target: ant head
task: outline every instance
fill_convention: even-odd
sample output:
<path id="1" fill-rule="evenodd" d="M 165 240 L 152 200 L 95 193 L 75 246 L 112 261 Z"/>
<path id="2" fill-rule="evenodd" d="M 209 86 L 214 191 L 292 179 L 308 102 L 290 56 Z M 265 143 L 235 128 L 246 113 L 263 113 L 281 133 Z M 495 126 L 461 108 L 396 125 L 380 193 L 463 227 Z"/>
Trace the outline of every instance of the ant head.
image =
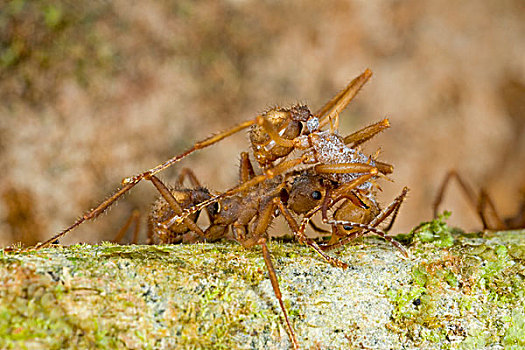
<path id="1" fill-rule="evenodd" d="M 290 108 L 291 119 L 297 121 L 305 122 L 311 118 L 312 114 L 308 107 L 305 105 L 295 105 Z"/>
<path id="2" fill-rule="evenodd" d="M 325 180 L 321 177 L 310 172 L 306 172 L 295 178 L 288 195 L 288 204 L 291 210 L 298 214 L 302 214 L 307 212 L 321 204 L 326 194 L 326 187 Z"/>

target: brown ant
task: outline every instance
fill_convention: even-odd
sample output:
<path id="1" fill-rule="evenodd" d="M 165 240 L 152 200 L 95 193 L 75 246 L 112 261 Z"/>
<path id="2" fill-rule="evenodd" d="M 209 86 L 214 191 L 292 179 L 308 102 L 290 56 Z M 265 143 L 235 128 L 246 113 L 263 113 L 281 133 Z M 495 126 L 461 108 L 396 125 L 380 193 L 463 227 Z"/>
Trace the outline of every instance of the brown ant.
<path id="1" fill-rule="evenodd" d="M 349 152 L 342 158 L 334 159 L 335 152 L 326 152 L 333 144 L 332 133 L 320 129 L 329 123 L 337 126 L 339 113 L 345 108 L 371 76 L 372 72 L 368 68 L 365 72 L 350 82 L 348 86 L 327 103 L 314 115 L 304 106 L 295 106 L 289 109 L 276 108 L 251 120 L 239 124 L 227 130 L 196 143 L 189 149 L 159 165 L 132 177 L 125 178 L 122 182 L 123 186 L 96 207 L 78 219 L 71 225 L 46 241 L 37 245 L 37 249 L 47 246 L 85 222 L 94 219 L 104 212 L 123 195 L 144 179 L 152 182 L 152 176 L 176 163 L 196 151 L 212 145 L 250 126 L 250 137 L 256 160 L 264 170 L 264 174 L 255 177 L 222 194 L 184 212 L 184 218 L 175 217 L 179 224 L 183 221 L 188 224 L 189 216 L 221 198 L 244 192 L 261 182 L 283 173 L 302 163 L 321 163 L 316 171 L 320 173 L 336 173 L 354 177 L 358 174 L 369 172 L 374 166 L 362 163 Z M 349 143 L 360 144 L 389 126 L 388 119 L 344 138 L 337 137 L 337 147 L 340 148 Z M 295 149 L 306 150 L 301 157 L 289 160 L 284 159 Z M 388 164 L 376 163 L 378 169 L 392 167 Z M 275 160 L 281 160 L 279 164 L 274 166 Z M 189 223 L 194 229 L 197 225 Z"/>
<path id="2" fill-rule="evenodd" d="M 289 109 L 275 109 L 223 132 L 197 143 L 188 150 L 149 170 L 123 180 L 123 187 L 67 228 L 34 248 L 39 249 L 55 241 L 86 221 L 95 218 L 104 212 L 124 194 L 144 179 L 152 182 L 161 195 L 163 200 L 157 203 L 149 219 L 149 241 L 163 243 L 231 238 L 247 248 L 260 244 L 273 288 L 284 315 L 288 331 L 294 348 L 298 347 L 295 335 L 288 319 L 267 245 L 268 236 L 267 229 L 276 215 L 282 214 L 299 241 L 310 246 L 325 260 L 335 266 L 346 268 L 346 264 L 325 254 L 322 249 L 330 249 L 367 232 L 375 232 L 394 244 L 406 255 L 404 249 L 376 226 L 392 215 L 393 221 L 406 194 L 407 189 L 382 212 L 375 202 L 373 187 L 376 178 L 392 172 L 392 166 L 378 161 L 361 153 L 358 146 L 389 126 L 387 119 L 360 130 L 346 137 L 339 136 L 334 130 L 338 125 L 338 115 L 350 102 L 371 75 L 371 71 L 367 70 L 354 80 L 314 115 L 304 106 L 295 106 Z M 240 184 L 225 192 L 211 196 L 208 190 L 198 186 L 194 189 L 170 189 L 155 175 L 196 151 L 214 144 L 247 127 L 251 127 L 250 138 L 255 158 L 264 172 L 256 176 L 247 153 L 241 155 Z M 310 211 L 294 209 L 294 199 L 286 198 L 288 180 L 297 174 L 293 169 L 301 164 L 313 164 L 313 173 L 305 173 L 307 177 L 323 178 L 324 192 Z M 312 215 L 319 211 L 323 211 L 323 222 L 332 226 L 334 238 L 323 248 L 304 234 L 305 228 Z M 204 231 L 196 222 L 202 209 L 206 209 L 210 224 Z M 334 218 L 329 220 L 327 212 L 339 201 L 344 202 L 334 213 Z M 301 157 L 285 159 L 294 149 L 303 151 Z M 304 215 L 301 224 L 297 223 L 292 213 Z M 330 131 L 321 130 L 328 122 L 332 126 Z M 196 177 L 189 172 L 190 179 Z M 360 219 L 355 213 L 362 213 Z"/>
<path id="3" fill-rule="evenodd" d="M 438 194 L 433 204 L 433 216 L 437 219 L 439 207 L 443 199 L 446 189 L 452 178 L 456 179 L 467 199 L 470 206 L 475 209 L 483 225 L 483 230 L 508 230 L 525 228 L 525 190 L 522 194 L 522 200 L 517 213 L 513 217 L 503 218 L 499 215 L 494 205 L 492 200 L 485 189 L 481 188 L 477 197 L 474 191 L 455 170 L 451 170 L 446 175 L 439 189 Z"/>

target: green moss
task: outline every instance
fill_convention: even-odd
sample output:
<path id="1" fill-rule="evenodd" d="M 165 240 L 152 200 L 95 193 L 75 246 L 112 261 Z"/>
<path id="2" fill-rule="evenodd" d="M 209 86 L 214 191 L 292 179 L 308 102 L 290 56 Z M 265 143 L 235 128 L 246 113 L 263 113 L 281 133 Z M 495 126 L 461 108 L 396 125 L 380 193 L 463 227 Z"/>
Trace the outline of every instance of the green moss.
<path id="1" fill-rule="evenodd" d="M 450 217 L 451 213 L 446 211 L 444 213 L 439 215 L 437 219 L 427 222 L 421 224 L 411 231 L 412 242 L 431 243 L 435 246 L 439 248 L 446 248 L 450 247 L 454 244 L 453 231 L 446 223 L 445 221 Z"/>
<path id="2" fill-rule="evenodd" d="M 122 246 L 105 243 L 99 246 L 77 245 L 66 248 L 56 247 L 22 254 L 0 253 L 0 283 L 8 287 L 0 291 L 0 348 L 41 347 L 50 348 L 239 348 L 242 343 L 248 348 L 264 348 L 266 344 L 286 344 L 287 335 L 283 327 L 282 315 L 272 289 L 260 249 L 246 250 L 234 243 L 200 244 L 184 246 Z M 502 345 L 519 347 L 524 315 L 511 312 L 525 308 L 523 294 L 525 270 L 522 261 L 510 253 L 523 245 L 521 233 L 510 234 L 464 235 L 450 232 L 454 237 L 454 246 L 445 248 L 415 240 L 411 248 L 412 259 L 404 259 L 386 242 L 373 238 L 367 238 L 334 254 L 352 267 L 344 271 L 329 266 L 310 249 L 296 244 L 274 243 L 270 245 L 284 297 L 284 302 L 301 344 L 322 344 L 326 347 L 339 348 L 349 344 L 347 338 L 332 344 L 337 337 L 359 337 L 349 343 L 353 346 L 362 342 L 364 329 L 371 328 L 366 337 L 393 336 L 407 347 L 450 348 Z M 334 305 L 340 305 L 341 314 L 335 314 Z M 399 344 L 391 339 L 380 344 Z M 362 323 L 363 317 L 370 318 L 370 322 Z M 384 314 L 386 319 L 373 318 Z M 358 323 L 359 328 L 347 328 Z"/>
<path id="3" fill-rule="evenodd" d="M 525 345 L 525 310 L 514 309 L 512 313 L 511 325 L 510 326 L 505 333 L 503 341 L 506 349 L 522 349 Z"/>
<path id="4" fill-rule="evenodd" d="M 525 267 L 521 255 L 525 240 L 522 232 L 512 232 L 477 234 L 464 234 L 447 226 L 443 220 L 447 217 L 446 213 L 435 220 L 422 224 L 412 231 L 410 236 L 414 258 L 418 263 L 412 267 L 412 279 L 410 283 L 398 289 L 390 290 L 388 294 L 394 307 L 391 324 L 392 328 L 417 343 L 425 342 L 447 344 L 446 338 L 456 337 L 464 349 L 475 349 L 494 344 L 502 343 L 504 339 L 518 339 L 524 331 L 521 314 L 508 315 L 511 310 L 524 310 Z M 462 319 L 474 316 L 489 331 L 485 332 L 473 330 L 467 331 L 445 329 L 445 324 L 460 324 Z M 426 248 L 430 245 L 434 246 L 433 250 Z"/>

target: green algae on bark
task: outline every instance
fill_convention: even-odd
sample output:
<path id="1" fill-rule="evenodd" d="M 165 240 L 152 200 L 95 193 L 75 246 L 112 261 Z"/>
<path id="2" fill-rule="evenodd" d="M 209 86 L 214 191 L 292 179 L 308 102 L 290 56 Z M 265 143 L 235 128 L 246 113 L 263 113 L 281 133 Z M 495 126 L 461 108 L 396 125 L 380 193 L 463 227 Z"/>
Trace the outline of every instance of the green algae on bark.
<path id="1" fill-rule="evenodd" d="M 282 322 L 282 315 L 270 284 L 260 249 L 246 250 L 234 243 L 168 246 L 77 245 L 69 247 L 55 247 L 28 253 L 0 253 L 0 348 L 188 348 L 279 349 L 289 347 L 289 340 Z M 283 293 L 283 298 L 301 346 L 305 348 L 426 348 L 430 349 L 453 348 L 473 349 L 483 347 L 519 349 L 525 338 L 524 265 L 525 231 L 467 235 L 449 229 L 442 220 L 427 227 L 437 227 L 452 238 L 452 244 L 437 244 L 414 233 L 409 240 L 411 257 L 405 260 L 395 248 L 377 238 L 369 237 L 334 253 L 339 258 L 349 263 L 351 267 L 344 271 L 322 261 L 308 248 L 297 244 L 274 242 L 270 245 Z"/>

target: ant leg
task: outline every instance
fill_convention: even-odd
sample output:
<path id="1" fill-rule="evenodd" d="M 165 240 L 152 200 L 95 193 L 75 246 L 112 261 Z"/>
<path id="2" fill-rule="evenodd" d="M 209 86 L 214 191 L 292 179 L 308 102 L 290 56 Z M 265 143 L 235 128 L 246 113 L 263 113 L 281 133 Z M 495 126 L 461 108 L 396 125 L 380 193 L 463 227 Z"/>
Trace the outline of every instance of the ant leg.
<path id="1" fill-rule="evenodd" d="M 239 175 L 240 182 L 241 184 L 250 180 L 254 177 L 255 177 L 255 173 L 251 161 L 250 161 L 248 152 L 241 152 L 240 156 L 241 156 L 240 160 Z"/>
<path id="2" fill-rule="evenodd" d="M 332 198 L 338 198 L 345 195 L 352 190 L 357 187 L 368 181 L 378 174 L 378 169 L 367 164 L 359 163 L 344 163 L 340 164 L 324 164 L 318 165 L 313 168 L 320 173 L 365 173 L 355 179 L 346 183 L 345 183 L 338 188 L 333 191 Z"/>
<path id="3" fill-rule="evenodd" d="M 372 175 L 377 175 L 378 169 L 370 164 L 362 163 L 338 163 L 334 164 L 319 164 L 313 167 L 317 173 L 343 174 L 352 173 L 368 173 Z"/>
<path id="4" fill-rule="evenodd" d="M 30 248 L 26 251 L 33 250 L 38 250 L 48 246 L 52 243 L 68 233 L 80 225 L 85 221 L 91 220 L 97 217 L 101 214 L 106 211 L 106 209 L 116 201 L 124 194 L 136 185 L 134 184 L 126 184 L 112 195 L 96 207 L 86 214 L 76 220 L 72 225 L 61 231 L 44 242 L 37 244 L 34 248 Z"/>
<path id="5" fill-rule="evenodd" d="M 364 232 L 371 232 L 376 234 L 380 236 L 389 242 L 393 245 L 408 259 L 408 254 L 405 248 L 398 242 L 389 236 L 383 231 L 372 226 L 368 224 L 354 223 L 355 222 L 333 220 L 329 220 L 326 224 L 337 225 L 341 225 L 348 226 L 350 230 L 352 228 L 357 228 L 364 229 Z M 342 245 L 337 243 L 329 246 L 323 246 L 323 250 L 329 250 Z M 356 233 L 351 235 L 352 238 L 355 238 L 361 235 Z M 345 244 L 349 242 L 346 240 Z"/>
<path id="6" fill-rule="evenodd" d="M 333 266 L 338 267 L 345 269 L 348 268 L 348 264 L 343 262 L 324 253 L 315 241 L 307 237 L 304 232 L 305 227 L 311 216 L 305 216 L 302 222 L 300 228 L 299 226 L 289 211 L 284 205 L 280 198 L 275 198 L 274 201 L 277 205 L 280 211 L 300 243 L 306 244 L 316 251 L 322 258 Z"/>
<path id="7" fill-rule="evenodd" d="M 265 238 L 261 238 L 258 243 L 262 246 L 263 257 L 268 270 L 270 279 L 276 298 L 277 298 L 284 316 L 289 335 L 294 349 L 300 349 L 293 329 L 289 321 L 287 312 L 282 299 L 282 294 L 280 290 L 276 273 L 272 261 L 270 252 L 267 246 Z"/>
<path id="8" fill-rule="evenodd" d="M 349 135 L 344 138 L 344 144 L 353 144 L 349 147 L 353 148 L 369 140 L 379 133 L 386 129 L 390 127 L 389 119 L 383 119 L 382 121 L 372 124 L 357 131 Z"/>
<path id="9" fill-rule="evenodd" d="M 164 162 L 149 170 L 134 176 L 123 179 L 122 183 L 125 185 L 131 184 L 135 184 L 149 176 L 154 175 L 163 170 L 169 167 L 194 152 L 212 145 L 244 129 L 256 123 L 256 118 L 239 124 L 225 131 L 218 134 L 212 136 L 202 141 L 195 143 L 194 146 L 189 149 L 181 154 L 174 157 Z"/>
<path id="10" fill-rule="evenodd" d="M 314 114 L 319 118 L 319 127 L 321 128 L 329 122 L 329 121 L 342 112 L 357 94 L 365 83 L 369 80 L 372 75 L 371 69 L 366 69 L 361 75 L 351 81 L 344 90 L 341 91 Z"/>
<path id="11" fill-rule="evenodd" d="M 302 163 L 306 158 L 304 155 L 303 157 L 284 161 L 272 168 L 265 171 L 264 175 L 259 175 L 222 193 L 215 196 L 192 207 L 185 209 L 181 215 L 177 214 L 163 224 L 168 227 L 176 223 L 179 223 L 190 215 L 202 209 L 207 206 L 224 198 L 246 191 L 256 185 L 266 180 L 273 178 Z"/>
<path id="12" fill-rule="evenodd" d="M 191 169 L 187 168 L 182 168 L 177 180 L 177 185 L 178 187 L 182 187 L 185 179 L 188 178 L 190 182 L 194 188 L 198 188 L 202 187 L 200 182 L 195 174 Z"/>
<path id="13" fill-rule="evenodd" d="M 328 234 L 331 232 L 329 231 L 324 229 L 318 226 L 312 221 L 310 219 L 308 223 L 312 229 L 316 232 L 322 234 Z"/>
<path id="14" fill-rule="evenodd" d="M 391 215 L 390 222 L 384 230 L 385 232 L 389 232 L 393 225 L 396 219 L 399 212 L 400 207 L 406 196 L 409 190 L 408 187 L 404 187 L 401 194 L 397 197 L 396 197 L 392 203 L 375 218 L 372 220 L 371 225 L 375 226 L 376 219 L 378 220 L 377 225 Z M 384 219 L 380 217 L 384 215 Z"/>
<path id="15" fill-rule="evenodd" d="M 481 189 L 477 209 L 478 209 L 478 213 L 482 221 L 484 230 L 504 229 L 508 227 L 503 221 L 497 211 L 490 197 L 487 192 L 483 189 Z M 492 215 L 496 222 L 496 226 L 489 226 L 488 221 L 487 213 L 484 211 L 487 205 L 491 211 Z"/>
<path id="16" fill-rule="evenodd" d="M 385 175 L 391 174 L 393 171 L 393 166 L 387 163 L 382 162 L 378 161 L 375 161 L 376 166 L 381 173 Z"/>
<path id="17" fill-rule="evenodd" d="M 162 181 L 155 176 L 151 175 L 146 178 L 151 181 L 157 189 L 161 195 L 166 201 L 175 214 L 181 215 L 183 210 L 179 203 L 178 203 L 173 195 Z M 184 218 L 182 222 L 192 231 L 196 233 L 203 238 L 205 238 L 205 234 L 199 226 L 192 220 L 188 218 Z M 168 228 L 169 226 L 165 227 Z"/>
<path id="18" fill-rule="evenodd" d="M 376 227 L 390 216 L 392 216 L 390 222 L 385 230 L 382 230 L 382 232 L 388 232 L 391 228 L 396 218 L 402 203 L 406 197 L 409 189 L 406 187 L 404 187 L 400 195 L 397 197 L 371 221 L 367 226 Z M 369 231 L 367 230 L 362 231 L 354 232 L 347 237 L 331 245 L 321 246 L 325 250 L 330 250 L 334 248 L 342 246 L 354 239 L 367 233 Z M 326 217 L 323 218 L 326 220 Z"/>
<path id="19" fill-rule="evenodd" d="M 244 238 L 238 241 L 244 248 L 249 248 L 255 245 L 261 245 L 262 247 L 263 257 L 268 270 L 270 279 L 275 295 L 278 300 L 286 322 L 288 333 L 294 349 L 299 349 L 296 337 L 293 329 L 289 321 L 287 312 L 282 299 L 282 294 L 280 290 L 276 273 L 272 262 L 271 255 L 266 244 L 267 239 L 265 237 L 268 227 L 271 222 L 275 208 L 273 201 L 269 201 L 261 206 L 257 219 L 254 223 L 253 228 L 253 232 L 250 232 L 248 240 Z M 237 223 L 233 225 L 235 229 L 239 229 L 242 227 L 242 223 Z M 244 236 L 244 232 L 242 228 L 240 236 Z"/>
<path id="20" fill-rule="evenodd" d="M 433 215 L 436 219 L 438 215 L 438 210 L 443 198 L 445 190 L 449 183 L 452 178 L 456 179 L 467 198 L 469 203 L 473 208 L 477 208 L 477 203 L 476 196 L 474 192 L 456 171 L 457 170 L 450 170 L 446 175 L 439 189 L 438 194 L 433 204 Z"/>
<path id="21" fill-rule="evenodd" d="M 140 212 L 136 209 L 135 209 L 125 223 L 118 232 L 117 235 L 110 241 L 120 244 L 121 241 L 131 225 L 132 224 L 134 224 L 133 237 L 133 241 L 131 241 L 135 244 L 138 237 L 139 225 Z"/>
<path id="22" fill-rule="evenodd" d="M 256 123 L 254 119 L 239 124 L 227 130 L 198 142 L 192 147 L 184 152 L 144 172 L 134 176 L 126 178 L 122 180 L 122 187 L 96 207 L 76 220 L 72 225 L 61 231 L 46 241 L 38 244 L 32 249 L 37 250 L 47 246 L 68 233 L 86 221 L 92 220 L 104 212 L 123 195 L 144 179 L 157 173 L 165 169 L 178 162 L 190 154 L 198 150 L 208 147 Z"/>

